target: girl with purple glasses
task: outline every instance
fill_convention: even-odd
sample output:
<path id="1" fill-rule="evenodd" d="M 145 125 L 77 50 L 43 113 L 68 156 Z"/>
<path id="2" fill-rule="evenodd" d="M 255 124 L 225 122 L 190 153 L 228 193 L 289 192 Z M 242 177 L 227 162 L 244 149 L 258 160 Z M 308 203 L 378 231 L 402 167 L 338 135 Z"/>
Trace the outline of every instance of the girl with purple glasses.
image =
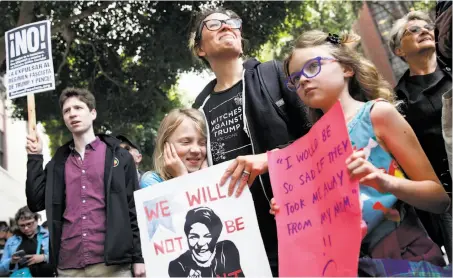
<path id="1" fill-rule="evenodd" d="M 404 261 L 427 261 L 431 265 L 444 266 L 445 262 L 438 246 L 428 237 L 415 212 L 414 207 L 434 213 L 442 213 L 449 209 L 450 200 L 435 173 L 410 126 L 397 110 L 397 106 L 392 89 L 378 72 L 375 66 L 352 48 L 359 42 L 359 37 L 353 34 L 335 35 L 327 34 L 320 31 L 309 31 L 300 36 L 285 63 L 288 89 L 296 93 L 309 108 L 309 117 L 314 123 L 339 100 L 343 108 L 351 142 L 355 152 L 345 161 L 351 178 L 359 180 L 360 186 L 360 195 L 363 217 L 363 236 L 361 250 L 361 262 L 365 263 L 368 258 L 372 260 L 389 259 Z M 271 213 L 277 213 L 279 208 L 273 199 Z"/>

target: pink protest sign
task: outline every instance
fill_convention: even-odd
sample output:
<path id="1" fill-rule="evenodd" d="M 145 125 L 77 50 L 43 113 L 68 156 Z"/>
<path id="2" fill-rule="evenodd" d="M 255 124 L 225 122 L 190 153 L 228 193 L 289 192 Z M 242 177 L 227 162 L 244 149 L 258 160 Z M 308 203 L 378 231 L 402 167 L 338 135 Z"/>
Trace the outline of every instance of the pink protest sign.
<path id="1" fill-rule="evenodd" d="M 279 254 L 279 276 L 283 277 L 294 276 L 357 276 L 358 261 L 361 239 L 361 212 L 359 198 L 359 186 L 357 181 L 351 181 L 346 167 L 345 159 L 353 152 L 340 103 L 338 101 L 311 129 L 309 133 L 286 148 L 268 153 L 269 171 L 275 200 L 280 207 L 280 211 L 276 216 L 278 234 Z"/>

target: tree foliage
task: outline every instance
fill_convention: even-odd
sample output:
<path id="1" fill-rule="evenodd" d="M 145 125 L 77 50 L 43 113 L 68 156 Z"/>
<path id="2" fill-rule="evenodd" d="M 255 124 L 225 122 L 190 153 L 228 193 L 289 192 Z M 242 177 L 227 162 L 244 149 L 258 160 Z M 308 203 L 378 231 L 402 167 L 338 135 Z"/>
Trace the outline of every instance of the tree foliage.
<path id="1" fill-rule="evenodd" d="M 222 5 L 235 11 L 244 19 L 243 33 L 248 40 L 248 54 L 251 56 L 263 54 L 263 45 L 279 46 L 283 51 L 287 45 L 281 41 L 285 37 L 295 37 L 304 30 L 319 28 L 333 32 L 349 28 L 356 16 L 361 2 L 339 1 L 238 1 L 227 2 L 169 1 L 120 1 L 115 2 L 83 1 L 2 2 L 0 4 L 1 19 L 0 32 L 4 32 L 16 26 L 49 18 L 52 22 L 52 40 L 54 67 L 56 74 L 57 90 L 36 95 L 37 119 L 43 123 L 50 138 L 52 151 L 71 137 L 63 124 L 57 98 L 65 87 L 86 87 L 96 95 L 98 116 L 95 125 L 96 132 L 106 132 L 126 134 L 140 144 L 145 159 L 144 168 L 149 169 L 156 129 L 163 116 L 171 109 L 180 105 L 179 98 L 168 96 L 180 73 L 190 70 L 202 70 L 202 65 L 195 62 L 187 47 L 188 35 L 196 13 L 205 6 Z M 17 117 L 26 117 L 26 105 L 24 97 L 15 101 L 16 106 L 15 113 Z M 0 38 L 0 60 L 4 61 L 4 38 Z"/>

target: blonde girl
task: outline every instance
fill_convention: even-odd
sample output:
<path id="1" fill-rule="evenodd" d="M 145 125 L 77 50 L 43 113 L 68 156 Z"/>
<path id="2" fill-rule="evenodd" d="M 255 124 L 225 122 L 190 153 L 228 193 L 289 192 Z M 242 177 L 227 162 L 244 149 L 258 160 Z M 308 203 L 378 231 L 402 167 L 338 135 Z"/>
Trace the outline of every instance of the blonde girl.
<path id="1" fill-rule="evenodd" d="M 197 171 L 207 166 L 206 159 L 206 127 L 204 118 L 201 112 L 195 109 L 173 109 L 162 121 L 159 128 L 153 157 L 154 171 L 145 172 L 140 182 L 140 187 L 142 188 L 193 172 Z"/>

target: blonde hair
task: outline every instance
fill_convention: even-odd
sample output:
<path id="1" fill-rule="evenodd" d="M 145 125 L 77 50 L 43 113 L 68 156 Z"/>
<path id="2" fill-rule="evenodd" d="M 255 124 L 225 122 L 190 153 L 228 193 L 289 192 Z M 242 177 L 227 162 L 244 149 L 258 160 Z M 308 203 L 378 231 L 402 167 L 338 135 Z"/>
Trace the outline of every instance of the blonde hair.
<path id="1" fill-rule="evenodd" d="M 191 108 L 185 109 L 174 109 L 169 112 L 164 118 L 161 122 L 160 126 L 158 130 L 155 147 L 153 155 L 153 160 L 154 170 L 163 180 L 167 180 L 173 178 L 165 169 L 163 153 L 164 153 L 164 146 L 168 139 L 184 120 L 188 119 L 192 120 L 196 127 L 199 132 L 206 138 L 206 125 L 205 120 L 203 114 L 199 111 L 195 109 Z"/>
<path id="2" fill-rule="evenodd" d="M 378 71 L 374 64 L 367 60 L 358 52 L 354 49 L 358 44 L 360 40 L 359 36 L 353 33 L 344 33 L 339 36 L 338 44 L 333 43 L 328 40 L 329 34 L 323 32 L 318 30 L 312 30 L 304 33 L 298 37 L 289 56 L 285 59 L 284 68 L 286 75 L 290 76 L 288 66 L 293 54 L 294 50 L 299 49 L 320 46 L 324 46 L 328 47 L 333 57 L 341 64 L 352 69 L 355 74 L 350 78 L 348 86 L 350 95 L 355 99 L 359 101 L 367 101 L 382 98 L 395 105 L 396 100 L 391 86 Z M 309 108 L 309 119 L 314 123 L 323 115 L 322 111 L 318 109 Z"/>

